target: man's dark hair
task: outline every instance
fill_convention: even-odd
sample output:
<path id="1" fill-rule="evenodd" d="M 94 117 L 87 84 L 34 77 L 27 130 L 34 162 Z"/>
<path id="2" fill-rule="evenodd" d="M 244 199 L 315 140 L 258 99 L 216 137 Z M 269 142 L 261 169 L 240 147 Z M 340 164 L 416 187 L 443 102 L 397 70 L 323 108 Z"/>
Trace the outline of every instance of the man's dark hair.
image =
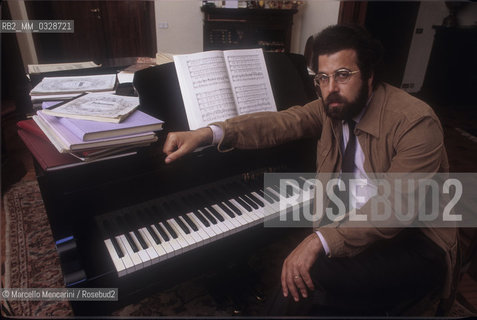
<path id="1" fill-rule="evenodd" d="M 373 89 L 380 81 L 379 71 L 383 54 L 383 48 L 379 40 L 374 38 L 362 27 L 355 25 L 334 25 L 326 28 L 315 36 L 313 47 L 313 68 L 316 73 L 318 66 L 318 56 L 332 54 L 345 49 L 354 49 L 357 54 L 357 63 L 360 70 L 362 79 L 367 80 L 370 76 L 374 74 Z"/>

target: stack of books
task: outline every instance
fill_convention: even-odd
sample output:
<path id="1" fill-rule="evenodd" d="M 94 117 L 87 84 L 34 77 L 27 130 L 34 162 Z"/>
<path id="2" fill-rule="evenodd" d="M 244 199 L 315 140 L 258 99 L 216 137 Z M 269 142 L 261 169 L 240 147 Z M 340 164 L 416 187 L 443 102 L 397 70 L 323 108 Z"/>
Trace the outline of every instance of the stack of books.
<path id="1" fill-rule="evenodd" d="M 44 78 L 31 92 L 32 97 L 41 92 L 43 94 L 49 89 L 53 96 L 58 95 L 60 85 L 64 94 L 76 94 L 74 98 L 61 101 L 43 101 L 40 108 L 32 118 L 18 123 L 18 133 L 44 170 L 52 170 L 88 162 L 135 154 L 138 148 L 149 145 L 157 140 L 156 131 L 162 130 L 164 122 L 136 109 L 139 105 L 139 97 L 123 96 L 108 92 L 113 81 L 105 76 L 102 83 L 96 75 L 91 78 L 83 77 L 66 77 Z M 94 85 L 87 79 L 93 79 Z M 87 89 L 84 93 L 79 91 Z"/>

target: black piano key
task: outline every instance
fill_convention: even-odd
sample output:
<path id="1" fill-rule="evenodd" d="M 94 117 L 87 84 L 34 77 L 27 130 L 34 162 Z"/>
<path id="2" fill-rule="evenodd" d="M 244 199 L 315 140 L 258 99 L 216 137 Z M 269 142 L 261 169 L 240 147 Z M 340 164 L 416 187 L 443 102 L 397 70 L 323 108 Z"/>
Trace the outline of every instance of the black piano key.
<path id="1" fill-rule="evenodd" d="M 183 218 L 188 224 L 192 229 L 194 231 L 198 231 L 198 227 L 195 224 L 189 217 L 190 216 L 184 215 L 182 216 Z"/>
<path id="2" fill-rule="evenodd" d="M 225 199 L 221 199 L 210 189 L 206 189 L 205 191 L 210 198 L 215 200 L 215 203 L 228 215 L 232 218 L 236 217 L 235 216 L 233 212 L 226 206 L 221 201 Z"/>
<path id="3" fill-rule="evenodd" d="M 122 216 L 118 216 L 116 219 L 117 222 L 121 229 L 122 230 L 124 230 L 124 233 L 123 233 L 129 244 L 134 252 L 138 252 L 139 250 L 136 245 L 129 233 L 127 224 Z"/>
<path id="4" fill-rule="evenodd" d="M 244 201 L 239 197 L 234 197 L 233 199 L 235 200 L 243 207 L 248 211 L 251 212 L 252 210 L 252 208 Z"/>
<path id="5" fill-rule="evenodd" d="M 215 225 L 216 223 L 217 225 L 217 222 L 215 218 L 206 210 L 199 210 L 208 221 Z"/>
<path id="6" fill-rule="evenodd" d="M 275 203 L 275 202 L 279 201 L 279 198 L 275 195 L 270 192 L 265 192 L 261 189 L 259 189 L 258 192 L 265 200 L 271 204 Z"/>
<path id="7" fill-rule="evenodd" d="M 172 217 L 183 231 L 187 234 L 190 234 L 190 231 L 188 227 L 183 223 L 181 219 L 178 218 L 179 214 L 184 213 L 186 213 L 185 212 L 181 205 L 173 199 L 168 199 L 168 201 L 164 203 L 164 206 L 167 206 L 168 210 L 172 213 Z"/>
<path id="8" fill-rule="evenodd" d="M 148 247 L 147 243 L 145 241 L 140 233 L 137 228 L 138 224 L 138 222 L 135 218 L 136 212 L 133 212 L 125 215 L 125 219 L 129 226 L 129 227 L 133 229 L 133 231 L 132 231 L 136 237 L 142 249 L 147 249 Z"/>
<path id="9" fill-rule="evenodd" d="M 193 211 L 193 212 L 196 217 L 207 227 L 210 227 L 210 223 L 208 221 L 203 215 L 200 211 L 196 210 Z"/>
<path id="10" fill-rule="evenodd" d="M 152 221 L 150 221 L 148 216 L 144 210 L 140 210 L 139 213 L 141 220 L 146 226 L 147 231 L 148 230 L 156 244 L 160 244 L 161 242 L 159 238 L 153 228 L 151 227 Z"/>
<path id="11" fill-rule="evenodd" d="M 228 207 L 232 209 L 234 213 L 240 216 L 242 215 L 242 213 L 239 208 L 238 208 L 232 203 L 228 200 L 225 200 L 224 202 Z"/>
<path id="12" fill-rule="evenodd" d="M 175 220 L 173 221 L 177 221 L 176 222 L 179 226 L 186 234 L 190 234 L 190 230 L 188 228 L 179 217 L 177 217 L 173 219 Z"/>
<path id="13" fill-rule="evenodd" d="M 156 244 L 160 244 L 161 243 L 160 239 L 157 235 L 153 228 L 148 224 L 146 227 L 147 231 L 148 230 Z"/>
<path id="14" fill-rule="evenodd" d="M 108 220 L 104 220 L 103 223 L 103 225 L 106 231 L 110 236 L 110 238 L 109 238 L 112 243 L 119 258 L 125 257 L 124 256 L 124 254 L 121 249 L 115 237 L 115 232 L 114 232 L 110 222 Z"/>
<path id="15" fill-rule="evenodd" d="M 211 212 L 214 217 L 221 222 L 225 221 L 224 220 L 224 219 L 214 208 L 210 206 L 209 206 L 204 207 L 210 211 L 208 212 Z"/>
<path id="16" fill-rule="evenodd" d="M 178 237 L 176 233 L 172 227 L 171 227 L 167 221 L 163 221 L 163 224 L 171 236 L 175 239 L 179 238 Z"/>
<path id="17" fill-rule="evenodd" d="M 166 242 L 169 241 L 169 237 L 165 231 L 158 222 L 158 218 L 154 215 L 153 210 L 154 209 L 148 208 L 147 211 L 148 214 L 154 223 L 153 224 L 156 228 L 161 236 Z M 157 211 L 157 208 L 156 209 Z"/>
<path id="18" fill-rule="evenodd" d="M 246 194 L 245 194 L 240 197 L 243 200 L 250 206 L 254 209 L 256 210 L 260 207 L 257 204 L 248 197 L 247 196 Z"/>
<path id="19" fill-rule="evenodd" d="M 275 185 L 271 185 L 270 188 L 271 188 L 279 194 L 281 195 L 279 186 Z"/>
<path id="20" fill-rule="evenodd" d="M 248 197 L 253 201 L 259 206 L 263 208 L 265 206 L 262 200 L 258 199 L 256 196 L 251 193 L 247 194 L 244 196 Z"/>
<path id="21" fill-rule="evenodd" d="M 225 194 L 223 191 L 217 188 L 214 188 L 213 191 L 220 195 L 221 199 L 225 199 L 222 201 L 231 209 L 232 209 L 234 213 L 240 216 L 242 213 L 235 205 L 228 200 L 230 197 L 231 199 L 230 195 Z"/>
<path id="22" fill-rule="evenodd" d="M 240 184 L 236 182 L 235 181 L 232 185 L 232 188 L 234 188 L 236 193 L 240 195 L 240 199 L 241 198 L 250 206 L 254 209 L 257 210 L 259 207 L 259 205 L 253 201 L 253 200 L 246 196 L 246 195 L 250 195 L 250 191 L 251 189 L 250 187 L 243 184 Z"/>
<path id="23" fill-rule="evenodd" d="M 217 205 L 227 214 L 232 218 L 235 218 L 235 215 L 232 210 L 231 210 L 221 202 L 218 202 Z"/>

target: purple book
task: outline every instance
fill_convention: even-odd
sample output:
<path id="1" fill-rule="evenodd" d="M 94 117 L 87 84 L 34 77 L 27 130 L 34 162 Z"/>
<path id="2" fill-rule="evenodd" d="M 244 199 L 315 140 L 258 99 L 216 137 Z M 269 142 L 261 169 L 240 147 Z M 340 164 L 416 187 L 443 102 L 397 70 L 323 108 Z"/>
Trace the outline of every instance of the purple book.
<path id="1" fill-rule="evenodd" d="M 90 141 L 100 139 L 116 137 L 128 135 L 148 132 L 161 130 L 164 122 L 138 110 L 136 110 L 128 117 L 120 123 L 114 123 L 85 120 L 58 117 L 58 121 L 72 132 L 79 138 L 84 141 Z M 41 103 L 43 109 L 51 107 L 60 102 L 61 101 L 50 101 Z"/>

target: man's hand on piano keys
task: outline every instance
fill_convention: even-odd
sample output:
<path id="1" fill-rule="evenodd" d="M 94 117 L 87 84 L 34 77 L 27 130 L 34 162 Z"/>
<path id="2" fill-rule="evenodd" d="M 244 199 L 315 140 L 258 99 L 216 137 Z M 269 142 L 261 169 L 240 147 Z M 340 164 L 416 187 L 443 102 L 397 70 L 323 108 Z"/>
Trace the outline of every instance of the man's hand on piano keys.
<path id="1" fill-rule="evenodd" d="M 177 132 L 170 132 L 167 137 L 163 147 L 163 151 L 167 156 L 164 162 L 167 164 L 193 151 L 199 147 L 207 145 L 212 143 L 213 137 L 212 131 L 209 127 L 205 127 L 193 131 Z"/>
<path id="2" fill-rule="evenodd" d="M 281 280 L 283 294 L 286 298 L 290 292 L 295 301 L 299 301 L 299 296 L 301 292 L 302 298 L 307 298 L 308 294 L 308 290 L 314 290 L 314 285 L 309 272 L 312 266 L 318 257 L 319 252 L 323 250 L 321 242 L 316 233 L 313 233 L 307 237 L 292 251 L 284 261 L 282 269 Z"/>

